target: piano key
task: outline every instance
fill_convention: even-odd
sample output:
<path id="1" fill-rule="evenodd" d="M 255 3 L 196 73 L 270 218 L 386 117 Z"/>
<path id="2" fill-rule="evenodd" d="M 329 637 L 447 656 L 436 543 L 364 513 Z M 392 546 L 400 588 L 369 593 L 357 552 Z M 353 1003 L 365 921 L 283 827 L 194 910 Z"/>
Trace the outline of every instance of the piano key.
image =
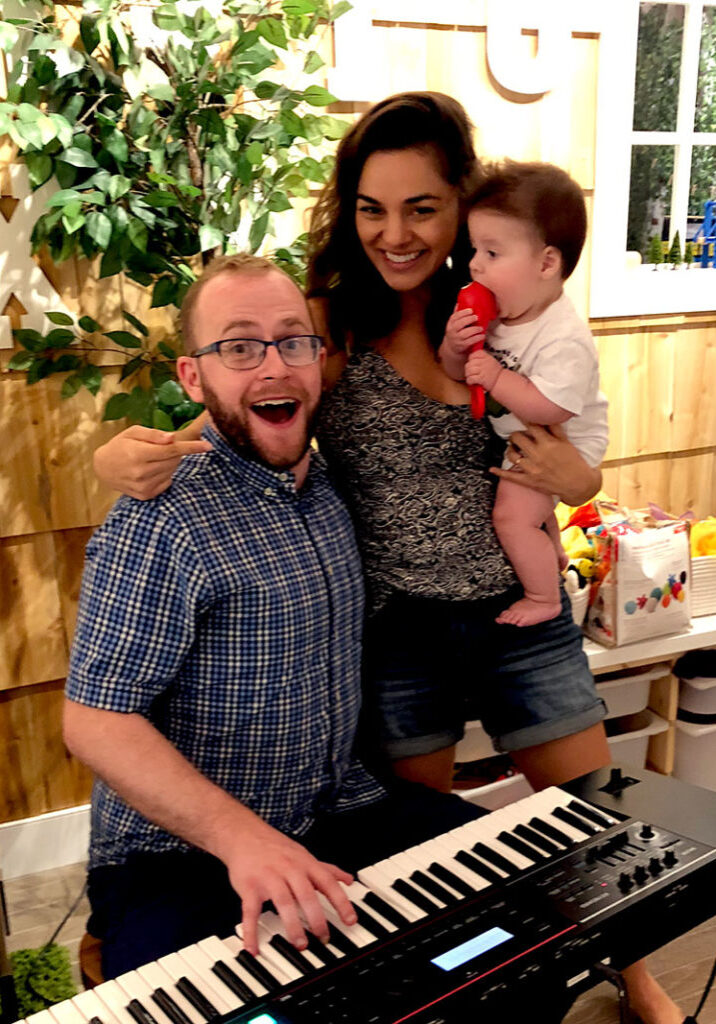
<path id="1" fill-rule="evenodd" d="M 129 1012 L 128 1005 L 130 999 L 116 981 L 110 980 L 95 986 L 93 990 L 100 1001 L 114 1016 L 120 1024 L 135 1024 L 136 1018 L 133 1014 Z M 103 1019 L 101 1012 L 99 1016 Z"/>
<path id="2" fill-rule="evenodd" d="M 475 894 L 478 890 L 476 885 L 466 881 L 463 877 L 458 875 L 452 869 L 446 868 L 441 862 L 434 862 L 429 865 L 428 869 L 432 875 L 449 885 L 452 890 L 456 891 L 465 897 L 469 897 Z"/>
<path id="3" fill-rule="evenodd" d="M 573 799 L 566 805 L 568 809 L 586 818 L 604 830 L 618 823 L 617 819 L 610 817 L 606 812 L 600 811 L 589 805 L 585 804 L 580 801 Z"/>
<path id="4" fill-rule="evenodd" d="M 348 956 L 355 954 L 359 948 L 352 940 L 339 929 L 336 926 L 332 921 L 328 920 L 327 924 L 329 931 L 330 943 L 334 948 Z"/>
<path id="5" fill-rule="evenodd" d="M 369 911 L 361 902 L 354 902 L 353 905 L 359 922 L 366 930 L 370 930 L 376 939 L 382 939 L 388 937 L 396 929 L 394 925 L 388 927 L 389 923 L 384 919 L 378 921 L 379 915 L 374 911 Z"/>
<path id="6" fill-rule="evenodd" d="M 490 866 L 496 867 L 510 876 L 516 876 L 524 869 L 533 866 L 532 862 L 518 854 L 513 855 L 520 860 L 520 868 L 501 851 L 505 849 L 497 840 L 493 839 L 489 843 L 480 842 L 474 843 L 469 849 Z"/>
<path id="7" fill-rule="evenodd" d="M 303 968 L 299 968 L 298 963 L 291 959 L 288 961 L 294 963 L 295 967 L 304 973 L 319 969 L 323 966 L 323 961 L 319 959 L 308 949 L 301 951 L 296 950 L 292 945 L 285 937 L 285 930 L 282 922 L 278 914 L 269 911 L 262 914 L 261 919 L 262 924 L 271 935 L 270 941 L 273 945 L 273 940 L 277 937 L 281 937 L 286 943 L 307 965 Z M 277 950 L 281 954 L 281 948 Z M 279 946 L 283 945 L 279 942 Z"/>
<path id="8" fill-rule="evenodd" d="M 448 834 L 444 841 L 440 838 L 422 845 L 419 849 L 425 852 L 426 860 L 429 864 L 434 857 L 449 870 L 454 872 L 466 882 L 479 890 L 487 887 L 492 882 L 476 876 L 474 872 L 462 864 L 457 858 L 457 854 L 462 847 L 460 840 Z M 498 878 L 507 877 L 504 873 L 496 872 Z"/>
<path id="9" fill-rule="evenodd" d="M 419 849 L 414 848 L 401 855 L 397 855 L 389 860 L 400 868 L 402 876 L 416 884 L 440 901 L 443 905 L 448 906 L 460 901 L 463 897 L 460 892 L 443 883 L 439 883 L 427 873 L 427 865 L 425 856 L 420 853 Z M 420 873 L 427 877 L 428 884 L 424 886 L 425 877 L 421 880 Z M 417 880 L 414 876 L 415 871 L 419 873 Z M 439 885 L 439 889 L 434 887 Z"/>
<path id="10" fill-rule="evenodd" d="M 311 953 L 325 965 L 328 966 L 336 962 L 342 954 L 338 953 L 333 946 L 326 943 L 322 943 L 313 933 L 307 932 L 308 947 Z"/>
<path id="11" fill-rule="evenodd" d="M 28 1017 L 21 1021 L 17 1021 L 16 1024 L 53 1024 L 53 1019 L 48 1009 L 37 1011 L 28 1015 Z"/>
<path id="12" fill-rule="evenodd" d="M 268 968 L 248 951 L 242 948 L 236 958 L 239 965 L 244 967 L 248 973 L 263 985 L 270 992 L 281 986 L 282 983 L 273 974 Z"/>
<path id="13" fill-rule="evenodd" d="M 177 988 L 200 1014 L 209 1020 L 218 1015 L 229 1012 L 230 1008 L 207 980 L 200 977 L 186 961 L 175 952 L 158 958 L 157 962 L 173 979 Z"/>
<path id="14" fill-rule="evenodd" d="M 302 976 L 310 975 L 317 969 L 312 962 L 307 959 L 304 953 L 298 950 L 281 934 L 274 934 L 270 940 L 270 945 L 286 960 L 298 970 L 300 971 Z"/>
<path id="15" fill-rule="evenodd" d="M 553 825 L 536 816 L 529 818 L 529 826 L 540 832 L 554 841 L 564 845 L 567 849 L 574 845 L 574 840 L 561 829 L 558 829 Z"/>
<path id="16" fill-rule="evenodd" d="M 422 888 L 430 895 L 440 900 L 447 906 L 453 906 L 460 902 L 463 897 L 461 894 L 452 889 L 433 878 L 426 872 L 418 869 L 410 875 L 410 882 Z"/>
<path id="17" fill-rule="evenodd" d="M 469 852 L 460 849 L 456 855 L 455 859 L 462 865 L 474 872 L 478 878 L 481 878 L 487 882 L 492 884 L 496 884 L 502 882 L 504 877 Z"/>
<path id="18" fill-rule="evenodd" d="M 212 972 L 213 961 L 207 955 L 197 944 L 191 944 L 178 950 L 177 954 L 211 990 L 208 996 L 211 1002 L 215 1001 L 212 997 L 211 992 L 223 1003 L 221 1012 L 229 1012 L 236 1007 L 236 996 L 221 979 Z M 228 1011 L 223 1008 L 223 1006 L 228 1007 Z"/>
<path id="19" fill-rule="evenodd" d="M 269 986 L 270 990 L 278 986 L 284 985 L 295 979 L 298 975 L 294 968 L 287 964 L 282 964 L 280 956 L 269 945 L 270 934 L 267 929 L 263 927 L 259 918 L 257 926 L 257 933 L 258 953 L 255 957 L 257 964 L 267 972 L 274 980 Z M 239 937 L 244 940 L 242 925 L 238 924 L 235 929 Z"/>
<path id="20" fill-rule="evenodd" d="M 392 891 L 397 893 L 426 914 L 430 914 L 436 909 L 443 909 L 447 904 L 437 896 L 427 894 L 423 888 L 409 881 L 409 875 L 418 867 L 413 859 L 401 854 L 392 857 L 377 863 L 374 867 L 382 872 L 388 879 Z"/>
<path id="21" fill-rule="evenodd" d="M 405 880 L 401 878 L 397 878 L 392 884 L 392 889 L 404 897 L 418 908 L 424 910 L 426 914 L 434 913 L 435 909 L 444 906 L 443 904 L 438 905 L 435 901 L 433 897 L 428 895 Z"/>
<path id="22" fill-rule="evenodd" d="M 162 987 L 154 989 L 152 993 L 152 1002 L 161 1009 L 172 1022 L 172 1024 L 190 1024 L 190 1019 L 179 1006 L 176 1000 Z"/>
<path id="23" fill-rule="evenodd" d="M 161 991 L 178 1007 L 179 1011 L 187 1017 L 191 1024 L 205 1024 L 207 1017 L 200 1013 L 177 988 L 175 980 L 157 962 L 153 962 L 136 969 L 138 973 L 153 991 L 156 1003 L 157 993 Z M 164 995 L 159 997 L 159 1002 L 163 1004 L 165 1000 Z M 176 1020 L 175 1024 L 185 1024 Z"/>
<path id="24" fill-rule="evenodd" d="M 333 924 L 337 930 L 341 933 L 358 948 L 362 948 L 370 944 L 375 941 L 375 936 L 364 928 L 360 923 L 353 925 L 346 925 L 341 919 L 339 914 L 330 902 L 322 893 L 318 893 L 318 899 L 329 923 Z"/>
<path id="25" fill-rule="evenodd" d="M 536 864 L 546 860 L 547 856 L 544 852 L 510 832 L 502 830 L 499 834 L 500 841 L 522 855 L 531 860 Z"/>
<path id="26" fill-rule="evenodd" d="M 556 856 L 565 851 L 565 845 L 556 843 L 546 837 L 538 831 L 525 824 L 517 824 L 513 830 L 514 834 L 528 841 L 534 846 L 543 850 L 548 856 Z"/>
<path id="27" fill-rule="evenodd" d="M 393 905 L 388 901 L 383 900 L 381 896 L 375 892 L 369 891 L 364 898 L 364 903 L 370 910 L 378 913 L 386 920 L 393 924 L 395 931 L 410 924 L 410 919 L 406 917 Z"/>
<path id="28" fill-rule="evenodd" d="M 376 866 L 372 866 L 358 870 L 357 874 L 360 881 L 385 903 L 392 907 L 410 923 L 417 921 L 426 916 L 424 911 L 420 910 L 391 888 L 392 879 L 387 876 Z M 380 906 L 375 908 L 380 910 Z"/>
<path id="29" fill-rule="evenodd" d="M 49 1015 L 56 1024 L 87 1024 L 87 1020 L 80 1012 L 71 1000 L 66 1000 L 48 1008 Z"/>
<path id="30" fill-rule="evenodd" d="M 563 807 L 556 807 L 553 812 L 553 816 L 559 819 L 563 823 L 570 825 L 583 833 L 583 836 L 590 837 L 597 835 L 601 830 L 567 809 Z"/>
<path id="31" fill-rule="evenodd" d="M 102 1022 L 102 1024 L 119 1024 L 117 1017 L 106 1006 L 99 998 L 95 988 L 81 992 L 72 998 L 71 1002 L 83 1016 L 85 1021 L 89 1021 L 94 1017 L 98 1017 Z"/>
<path id="32" fill-rule="evenodd" d="M 150 1024 L 154 1021 L 158 1024 L 172 1024 L 171 1020 L 152 999 L 153 991 L 137 971 L 131 971 L 117 977 L 115 981 L 122 989 L 129 1001 L 128 1010 L 138 1024 Z"/>
<path id="33" fill-rule="evenodd" d="M 247 971 L 243 965 L 238 962 L 237 957 L 242 948 L 241 943 L 237 936 L 233 935 L 222 939 L 211 935 L 197 944 L 216 962 L 221 959 L 231 968 L 248 988 L 258 997 L 266 996 L 268 989 Z"/>

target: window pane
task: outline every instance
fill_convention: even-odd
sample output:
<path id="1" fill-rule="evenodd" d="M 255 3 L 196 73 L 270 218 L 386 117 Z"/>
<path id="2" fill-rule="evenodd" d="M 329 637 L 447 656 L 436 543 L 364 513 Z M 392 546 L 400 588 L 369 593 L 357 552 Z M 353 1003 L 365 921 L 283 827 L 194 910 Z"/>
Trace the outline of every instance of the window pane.
<path id="1" fill-rule="evenodd" d="M 633 129 L 637 131 L 671 131 L 676 130 L 680 67 L 684 16 L 684 5 L 678 4 L 642 2 L 640 6 Z"/>
<path id="2" fill-rule="evenodd" d="M 694 127 L 695 131 L 716 131 L 716 6 L 706 6 L 703 11 L 703 15 L 695 116 Z"/>
<path id="3" fill-rule="evenodd" d="M 645 258 L 652 235 L 664 238 L 665 225 L 664 221 L 670 211 L 674 158 L 674 146 L 633 146 L 632 154 L 627 240 L 627 249 L 641 252 Z M 668 224 L 665 232 L 668 239 Z"/>
<path id="4" fill-rule="evenodd" d="M 692 160 L 688 215 L 692 217 L 698 217 L 700 224 L 704 214 L 704 204 L 707 200 L 716 198 L 716 146 L 694 146 Z"/>

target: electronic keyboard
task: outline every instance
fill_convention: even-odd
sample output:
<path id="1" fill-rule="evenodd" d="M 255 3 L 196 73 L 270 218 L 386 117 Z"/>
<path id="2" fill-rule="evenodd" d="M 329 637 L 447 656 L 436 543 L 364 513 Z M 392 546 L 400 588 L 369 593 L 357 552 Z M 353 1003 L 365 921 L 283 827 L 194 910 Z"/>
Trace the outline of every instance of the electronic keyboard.
<path id="1" fill-rule="evenodd" d="M 346 890 L 357 911 L 358 924 L 347 928 L 321 895 L 329 922 L 330 941 L 325 945 L 310 935 L 308 948 L 300 953 L 284 939 L 280 919 L 270 911 L 260 916 L 258 956 L 244 951 L 240 924 L 232 937 L 211 936 L 27 1018 L 28 1024 L 377 1024 L 462 1024 L 468 1022 L 560 1020 L 553 1010 L 604 978 L 597 965 L 625 966 L 716 914 L 716 794 L 647 771 L 618 767 L 594 772 L 565 786 L 549 788 L 364 869 Z"/>

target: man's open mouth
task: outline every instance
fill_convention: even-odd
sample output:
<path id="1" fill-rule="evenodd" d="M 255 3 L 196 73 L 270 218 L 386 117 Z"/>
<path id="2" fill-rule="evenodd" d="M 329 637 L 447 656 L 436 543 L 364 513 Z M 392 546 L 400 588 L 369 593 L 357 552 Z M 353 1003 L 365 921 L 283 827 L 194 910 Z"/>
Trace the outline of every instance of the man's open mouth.
<path id="1" fill-rule="evenodd" d="M 269 399 L 252 404 L 252 411 L 258 416 L 264 420 L 272 424 L 283 424 L 289 422 L 297 412 L 299 402 L 289 399 Z"/>

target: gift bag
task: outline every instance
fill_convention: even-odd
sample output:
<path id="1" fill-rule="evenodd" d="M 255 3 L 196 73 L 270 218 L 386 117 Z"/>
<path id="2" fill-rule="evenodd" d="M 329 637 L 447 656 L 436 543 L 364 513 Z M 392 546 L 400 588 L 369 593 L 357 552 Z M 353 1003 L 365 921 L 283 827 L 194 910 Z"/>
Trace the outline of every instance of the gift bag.
<path id="1" fill-rule="evenodd" d="M 629 520 L 599 526 L 588 531 L 595 544 L 595 567 L 585 628 L 589 636 L 606 646 L 617 646 L 660 635 L 682 631 L 690 622 L 691 569 L 688 524 L 681 521 L 655 522 L 651 526 Z"/>

